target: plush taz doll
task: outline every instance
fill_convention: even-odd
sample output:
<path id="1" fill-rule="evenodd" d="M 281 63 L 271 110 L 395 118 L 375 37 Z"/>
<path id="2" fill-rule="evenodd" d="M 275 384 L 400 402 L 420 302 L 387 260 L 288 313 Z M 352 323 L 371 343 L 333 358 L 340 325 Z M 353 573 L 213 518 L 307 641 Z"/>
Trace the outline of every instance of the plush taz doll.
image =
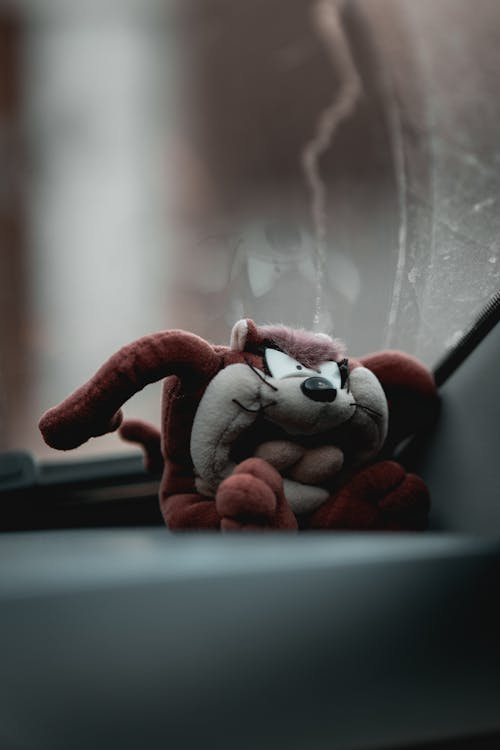
<path id="1" fill-rule="evenodd" d="M 430 496 L 423 481 L 388 458 L 396 444 L 423 427 L 435 410 L 437 399 L 433 377 L 421 363 L 405 354 L 389 351 L 349 360 L 341 343 L 325 335 L 279 326 L 258 326 L 248 319 L 238 321 L 232 329 L 230 347 L 214 346 L 187 331 L 173 330 L 148 335 L 122 348 L 108 360 L 88 382 L 43 416 L 39 426 L 48 445 L 63 450 L 75 448 L 89 439 L 120 428 L 122 438 L 143 445 L 148 470 L 161 473 L 160 508 L 169 529 L 271 529 L 418 530 L 426 527 Z M 161 430 L 135 420 L 122 422 L 121 406 L 144 386 L 164 378 Z"/>

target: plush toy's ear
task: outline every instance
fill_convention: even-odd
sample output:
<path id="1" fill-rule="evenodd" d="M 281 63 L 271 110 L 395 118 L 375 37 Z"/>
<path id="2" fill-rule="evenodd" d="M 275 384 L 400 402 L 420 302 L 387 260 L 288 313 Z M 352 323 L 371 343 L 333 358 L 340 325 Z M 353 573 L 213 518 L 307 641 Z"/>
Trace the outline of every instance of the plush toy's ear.
<path id="1" fill-rule="evenodd" d="M 230 344 L 231 350 L 241 352 L 255 347 L 258 343 L 259 338 L 257 326 L 255 324 L 251 319 L 241 319 L 235 323 L 231 331 Z"/>
<path id="2" fill-rule="evenodd" d="M 217 371 L 220 362 L 212 346 L 199 337 L 187 332 L 174 330 L 148 335 L 122 348 L 109 359 L 90 380 L 57 406 L 49 410 L 41 419 L 39 427 L 47 444 L 55 448 L 66 450 L 77 447 L 92 437 L 116 430 L 122 421 L 121 407 L 129 398 L 148 384 L 172 375 L 187 379 L 195 386 L 211 379 Z"/>
<path id="3" fill-rule="evenodd" d="M 439 407 L 439 403 L 436 386 L 431 372 L 417 359 L 409 355 L 395 351 L 384 351 L 360 358 L 361 364 L 373 372 L 381 383 L 387 398 L 389 407 L 389 430 L 386 445 L 390 450 L 405 438 L 429 426 L 435 420 Z"/>

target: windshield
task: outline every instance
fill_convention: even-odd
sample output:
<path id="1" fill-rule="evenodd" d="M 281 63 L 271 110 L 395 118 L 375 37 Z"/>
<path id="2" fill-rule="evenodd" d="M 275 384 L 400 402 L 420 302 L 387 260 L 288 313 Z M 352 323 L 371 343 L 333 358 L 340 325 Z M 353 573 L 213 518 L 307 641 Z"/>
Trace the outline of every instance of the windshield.
<path id="1" fill-rule="evenodd" d="M 455 343 L 499 285 L 498 122 L 497 74 L 500 69 L 500 5 L 490 1 L 334 0 L 204 0 L 82 4 L 45 1 L 0 10 L 0 383 L 0 449 L 26 449 L 41 457 L 61 457 L 44 445 L 36 427 L 40 414 L 84 382 L 117 348 L 148 332 L 183 327 L 215 343 L 227 343 L 232 324 L 241 317 L 322 330 L 344 339 L 353 356 L 388 347 L 404 349 L 431 366 Z M 126 406 L 126 413 L 159 424 L 161 392 L 158 385 L 149 387 Z M 79 448 L 80 455 L 131 450 L 112 434 Z"/>

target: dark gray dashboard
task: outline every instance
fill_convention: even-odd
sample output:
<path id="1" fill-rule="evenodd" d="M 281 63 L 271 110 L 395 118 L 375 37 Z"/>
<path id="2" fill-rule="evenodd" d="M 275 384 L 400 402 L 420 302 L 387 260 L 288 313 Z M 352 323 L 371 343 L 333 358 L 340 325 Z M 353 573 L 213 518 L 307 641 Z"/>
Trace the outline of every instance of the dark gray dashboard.
<path id="1" fill-rule="evenodd" d="M 374 748 L 499 731 L 500 628 L 500 543 L 440 535 L 344 535 L 315 534 L 254 536 L 172 535 L 162 529 L 13 533 L 1 540 L 0 607 L 2 670 L 0 710 L 1 746 L 14 749 L 145 748 Z"/>

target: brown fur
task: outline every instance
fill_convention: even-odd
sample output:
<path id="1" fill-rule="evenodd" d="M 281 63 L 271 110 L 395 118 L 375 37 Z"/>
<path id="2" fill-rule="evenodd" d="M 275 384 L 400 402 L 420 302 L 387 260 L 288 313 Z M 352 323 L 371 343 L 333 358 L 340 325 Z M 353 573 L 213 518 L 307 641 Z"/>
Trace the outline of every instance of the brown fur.
<path id="1" fill-rule="evenodd" d="M 330 360 L 338 361 L 345 356 L 345 346 L 342 341 L 325 336 L 312 333 L 304 329 L 293 329 L 283 325 L 268 325 L 260 327 L 259 332 L 263 341 L 268 341 L 307 367 L 314 368 L 322 362 Z"/>
<path id="2" fill-rule="evenodd" d="M 161 431 L 161 458 L 159 449 L 160 433 L 155 429 L 125 422 L 120 430 L 123 438 L 141 441 L 149 458 L 150 469 L 157 471 L 164 465 L 160 494 L 160 506 L 166 522 L 172 529 L 297 528 L 299 524 L 311 528 L 422 528 L 425 524 L 429 501 L 427 491 L 421 480 L 392 462 L 379 462 L 346 476 L 324 505 L 308 518 L 295 519 L 284 498 L 281 475 L 262 458 L 250 458 L 237 466 L 232 476 L 222 482 L 215 498 L 207 498 L 196 491 L 190 448 L 191 428 L 201 399 L 209 384 L 221 369 L 237 363 L 246 363 L 263 370 L 262 346 L 270 342 L 309 368 L 329 359 L 338 360 L 345 354 L 342 342 L 284 326 L 257 326 L 248 319 L 242 351 L 212 345 L 192 334 L 182 331 L 168 331 L 144 337 L 123 348 L 109 359 L 90 380 L 59 405 L 48 411 L 39 422 L 46 443 L 62 450 L 74 448 L 90 438 L 118 428 L 122 419 L 120 406 L 148 383 L 165 378 Z M 379 377 L 389 399 L 391 445 L 418 429 L 434 410 L 437 399 L 432 376 L 419 362 L 398 352 L 385 352 L 365 358 L 362 362 Z"/>

